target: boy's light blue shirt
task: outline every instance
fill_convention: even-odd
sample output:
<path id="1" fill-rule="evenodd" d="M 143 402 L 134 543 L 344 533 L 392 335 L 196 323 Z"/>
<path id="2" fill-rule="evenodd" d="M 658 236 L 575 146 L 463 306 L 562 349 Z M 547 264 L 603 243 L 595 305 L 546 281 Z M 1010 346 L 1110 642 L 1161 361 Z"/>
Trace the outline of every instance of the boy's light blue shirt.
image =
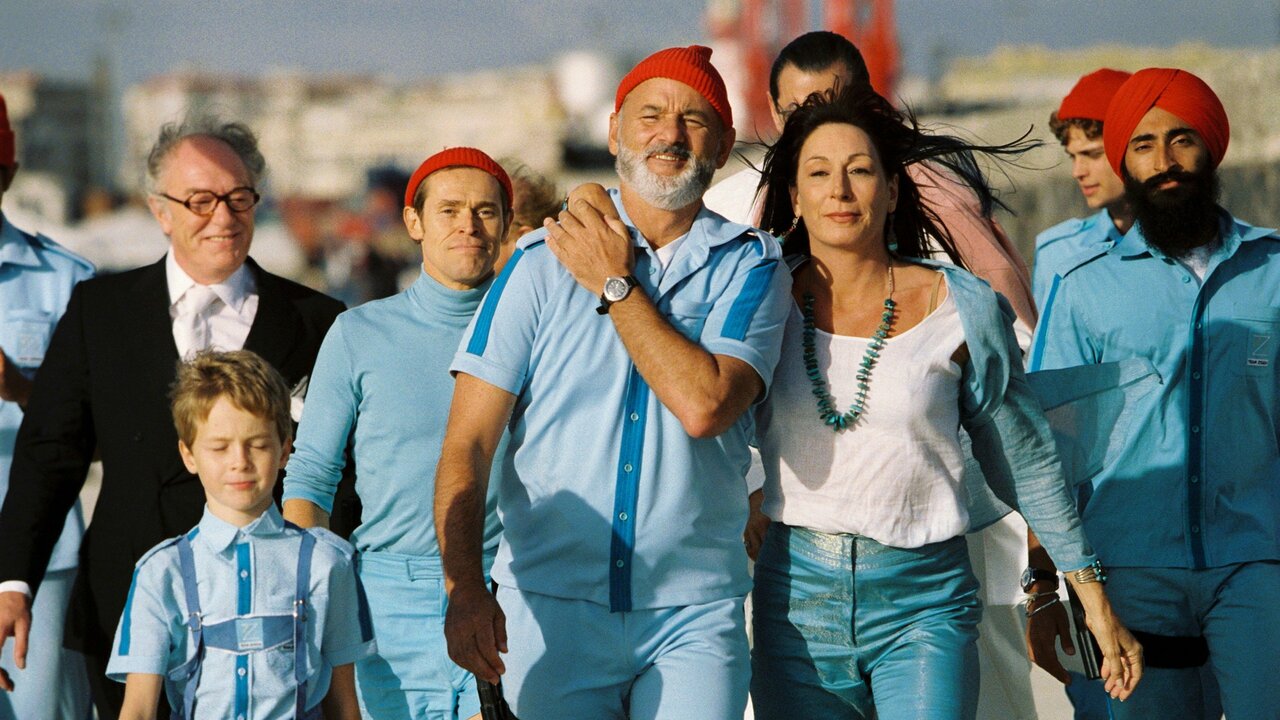
<path id="1" fill-rule="evenodd" d="M 1116 244 L 1122 238 L 1107 209 L 1085 218 L 1073 218 L 1045 230 L 1036 236 L 1032 280 L 1032 289 L 1037 311 L 1043 313 L 1054 278 L 1064 274 L 1088 258 L 1104 253 Z"/>
<path id="2" fill-rule="evenodd" d="M 331 511 L 349 445 L 355 457 L 356 489 L 362 504 L 362 524 L 352 533 L 352 542 L 360 552 L 387 552 L 422 558 L 439 558 L 433 515 L 434 480 L 454 386 L 448 367 L 467 327 L 490 283 L 471 290 L 451 290 L 421 271 L 413 286 L 396 296 L 370 302 L 342 313 L 328 332 L 316 359 L 295 445 L 285 472 L 283 498 L 308 500 L 327 512 Z M 500 532 L 494 497 L 503 463 L 494 462 L 484 540 L 487 555 L 495 552 Z"/>
<path id="3" fill-rule="evenodd" d="M 65 309 L 72 290 L 77 283 L 93 276 L 95 268 L 92 264 L 41 235 L 27 234 L 13 225 L 0 212 L 0 347 L 24 377 L 32 379 L 41 363 L 55 327 Z M 0 503 L 7 493 L 14 444 L 24 414 L 17 403 L 0 400 Z M 51 571 L 72 568 L 78 564 L 78 551 L 84 527 L 78 504 L 69 514 L 62 534 L 53 552 L 47 569 Z"/>
<path id="4" fill-rule="evenodd" d="M 1135 359 L 1148 360 L 1161 380 L 1158 388 L 1138 401 L 1133 429 L 1115 459 L 1091 478 L 1083 512 L 1085 527 L 1105 563 L 1116 566 L 1203 568 L 1251 561 L 1280 559 L 1280 260 L 1280 240 L 1272 230 L 1252 227 L 1222 212 L 1219 236 L 1222 244 L 1209 261 L 1203 283 L 1178 262 L 1149 247 L 1136 224 L 1109 253 L 1086 262 L 1061 277 L 1042 316 L 1032 350 L 1031 367 L 1048 369 Z"/>
<path id="5" fill-rule="evenodd" d="M 239 616 L 238 607 L 247 604 L 251 615 L 292 614 L 297 564 L 302 532 L 310 532 L 317 537 L 312 563 L 308 613 L 305 629 L 308 646 L 307 708 L 315 707 L 328 693 L 332 667 L 352 663 L 376 652 L 363 595 L 353 570 L 351 545 L 323 529 L 300 530 L 286 525 L 273 504 L 260 518 L 240 529 L 215 517 L 207 508 L 199 524 L 190 534 L 205 625 Z M 195 655 L 190 635 L 176 540 L 171 538 L 149 551 L 137 564 L 107 670 L 108 677 L 122 683 L 130 673 L 167 675 Z M 236 707 L 249 707 L 244 720 L 285 719 L 294 715 L 294 652 L 291 644 L 250 654 L 245 674 L 238 675 L 237 654 L 208 648 L 196 698 L 196 718 L 236 718 Z M 170 704 L 180 708 L 185 679 L 166 678 L 165 684 Z"/>
<path id="6" fill-rule="evenodd" d="M 748 465 L 749 412 L 716 439 L 692 439 L 673 414 L 664 408 L 636 370 L 610 318 L 596 313 L 600 298 L 580 286 L 546 247 L 544 230 L 525 236 L 477 314 L 451 367 L 516 395 L 509 452 L 516 473 L 504 476 L 498 504 L 504 533 L 492 574 L 495 582 L 546 595 L 596 602 L 617 611 L 697 604 L 744 594 L 751 588 L 741 538 L 748 512 L 744 478 Z M 734 357 L 751 365 L 768 387 L 777 360 L 789 299 L 790 278 L 773 237 L 702 209 L 664 271 L 614 195 L 615 202 L 632 232 L 639 292 L 645 292 L 674 327 L 709 353 Z"/>

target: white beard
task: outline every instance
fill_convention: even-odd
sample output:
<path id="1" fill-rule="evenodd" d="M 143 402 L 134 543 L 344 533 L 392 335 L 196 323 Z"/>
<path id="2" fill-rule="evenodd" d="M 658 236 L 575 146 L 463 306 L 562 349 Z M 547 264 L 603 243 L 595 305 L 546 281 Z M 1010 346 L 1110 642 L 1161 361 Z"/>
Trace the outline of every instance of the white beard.
<path id="1" fill-rule="evenodd" d="M 710 186 L 715 170 L 714 162 L 707 158 L 701 158 L 682 148 L 665 146 L 648 149 L 642 154 L 632 151 L 619 141 L 619 150 L 615 164 L 616 174 L 642 198 L 651 205 L 661 210 L 674 211 L 688 206 L 698 201 Z M 656 153 L 674 153 L 688 155 L 689 161 L 681 173 L 673 177 L 665 177 L 654 174 L 645 163 L 647 156 Z"/>

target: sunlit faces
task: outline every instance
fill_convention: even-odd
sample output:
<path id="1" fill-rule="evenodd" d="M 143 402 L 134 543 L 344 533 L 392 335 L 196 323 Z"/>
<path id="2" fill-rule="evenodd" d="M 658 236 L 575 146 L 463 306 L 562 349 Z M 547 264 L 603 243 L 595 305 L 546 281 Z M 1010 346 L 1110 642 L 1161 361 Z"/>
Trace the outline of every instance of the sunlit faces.
<path id="1" fill-rule="evenodd" d="M 1123 200 L 1124 194 L 1123 182 L 1112 169 L 1106 156 L 1102 137 L 1089 138 L 1080 127 L 1072 126 L 1068 128 L 1067 140 L 1064 149 L 1071 161 L 1071 175 L 1076 180 L 1088 207 L 1101 210 Z"/>
<path id="2" fill-rule="evenodd" d="M 254 231 L 254 208 L 239 212 L 232 212 L 225 202 L 219 202 L 211 216 L 199 216 L 181 204 L 152 194 L 147 200 L 151 211 L 170 240 L 175 261 L 195 281 L 202 284 L 212 284 L 223 281 L 238 269 L 247 258 Z M 251 174 L 239 157 L 226 143 L 208 136 L 195 136 L 183 140 L 169 152 L 156 179 L 156 191 L 183 200 L 195 193 L 205 191 L 221 194 L 254 185 Z"/>
<path id="3" fill-rule="evenodd" d="M 802 218 L 808 231 L 811 249 L 817 254 L 821 246 L 848 248 L 866 242 L 883 242 L 886 217 L 897 204 L 897 178 L 887 178 L 872 140 L 861 128 L 841 123 L 830 123 L 818 127 L 804 141 L 798 158 L 797 173 L 791 192 L 794 211 Z"/>
<path id="4" fill-rule="evenodd" d="M 1130 177 L 1140 182 L 1145 182 L 1166 173 L 1176 176 L 1179 172 L 1193 174 L 1202 173 L 1210 160 L 1207 148 L 1199 134 L 1185 121 L 1164 109 L 1154 106 L 1144 116 L 1132 133 L 1126 147 L 1124 163 Z M 1178 182 L 1174 177 L 1157 185 L 1155 189 L 1166 190 L 1177 188 Z"/>
<path id="5" fill-rule="evenodd" d="M 727 161 L 735 136 L 732 128 L 722 129 L 719 117 L 710 103 L 690 86 L 667 78 L 653 78 L 638 85 L 628 94 L 620 110 L 610 117 L 610 151 L 617 156 L 616 169 L 622 181 L 652 206 L 666 210 L 677 210 L 698 201 L 709 186 L 715 171 Z"/>
<path id="6" fill-rule="evenodd" d="M 838 62 L 826 68 L 816 71 L 805 71 L 792 64 L 784 65 L 777 78 L 778 98 L 770 98 L 771 113 L 776 129 L 781 132 L 788 117 L 813 93 L 825 93 L 836 88 L 847 88 L 852 82 L 852 71 L 844 62 Z"/>
<path id="7" fill-rule="evenodd" d="M 207 505 L 215 517 L 241 527 L 259 517 L 273 501 L 272 492 L 280 468 L 284 467 L 291 447 L 279 437 L 277 428 L 271 420 L 239 408 L 226 397 L 219 397 L 211 408 L 207 418 L 197 425 L 196 435 L 190 447 L 179 441 L 179 451 L 186 468 L 199 476 L 205 491 Z"/>
<path id="8" fill-rule="evenodd" d="M 482 170 L 470 167 L 451 167 L 433 173 L 423 180 L 423 200 L 421 213 L 411 208 L 404 208 L 403 218 L 410 236 L 421 245 L 424 270 L 436 281 L 449 288 L 460 290 L 476 287 L 491 274 L 511 216 L 510 210 L 504 210 L 502 187 L 496 178 Z"/>

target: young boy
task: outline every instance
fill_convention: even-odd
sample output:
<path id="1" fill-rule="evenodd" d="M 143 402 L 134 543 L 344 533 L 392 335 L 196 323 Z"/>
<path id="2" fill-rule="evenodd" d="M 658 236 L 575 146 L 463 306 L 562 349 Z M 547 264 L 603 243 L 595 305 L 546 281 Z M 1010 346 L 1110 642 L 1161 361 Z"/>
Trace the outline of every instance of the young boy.
<path id="1" fill-rule="evenodd" d="M 188 470 L 198 475 L 206 495 L 206 511 L 196 529 L 154 547 L 137 564 L 107 672 L 110 679 L 127 682 L 121 720 L 155 720 L 162 683 L 176 718 L 255 720 L 313 719 L 352 720 L 359 718 L 352 663 L 376 652 L 364 597 L 353 570 L 351 545 L 322 529 L 303 530 L 284 522 L 273 501 L 272 490 L 291 450 L 290 396 L 281 376 L 252 351 L 204 352 L 180 367 L 170 395 L 181 455 Z"/>

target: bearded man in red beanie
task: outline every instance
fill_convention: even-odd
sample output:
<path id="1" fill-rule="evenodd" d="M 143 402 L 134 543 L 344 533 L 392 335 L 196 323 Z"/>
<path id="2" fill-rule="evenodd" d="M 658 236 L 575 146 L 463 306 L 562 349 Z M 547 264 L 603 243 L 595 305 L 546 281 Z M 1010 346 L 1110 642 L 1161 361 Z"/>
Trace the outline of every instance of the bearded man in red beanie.
<path id="1" fill-rule="evenodd" d="M 1131 399 L 1126 435 L 1111 437 L 1115 453 L 1080 489 L 1084 529 L 1108 571 L 1108 596 L 1147 652 L 1144 681 L 1127 702 L 1111 704 L 1114 718 L 1203 718 L 1207 706 L 1199 669 L 1207 665 L 1220 690 L 1222 708 L 1228 718 L 1273 718 L 1280 705 L 1280 686 L 1272 677 L 1280 662 L 1280 458 L 1276 430 L 1280 425 L 1280 240 L 1273 230 L 1250 227 L 1219 206 L 1216 170 L 1229 146 L 1229 123 L 1221 102 L 1204 81 L 1183 70 L 1155 68 L 1138 71 L 1119 87 L 1107 110 L 1102 131 L 1107 159 L 1124 184 L 1136 223 L 1113 248 L 1064 272 L 1043 311 L 1031 363 L 1046 369 L 1114 363 L 1139 368 L 1152 389 Z M 1083 428 L 1083 437 L 1106 435 L 1110 427 Z"/>
<path id="2" fill-rule="evenodd" d="M 436 520 L 449 598 L 446 635 L 453 660 L 487 681 L 503 679 L 512 709 L 521 719 L 625 717 L 740 720 L 745 709 L 749 675 L 743 600 L 751 586 L 741 537 L 748 511 L 743 475 L 749 460 L 747 408 L 766 393 L 779 354 L 791 282 L 774 238 L 705 210 L 701 195 L 734 146 L 733 116 L 709 49 L 695 46 L 662 50 L 639 63 L 620 83 L 610 124 L 610 144 L 621 183 L 610 199 L 619 217 L 606 218 L 585 200 L 575 201 L 556 223 L 525 236 L 490 289 L 452 364 L 456 385 L 436 483 Z M 511 443 L 497 460 L 510 466 L 497 497 L 504 533 L 491 574 L 498 587 L 496 603 L 484 578 L 481 553 L 485 486 L 501 433 L 509 426 Z"/>

